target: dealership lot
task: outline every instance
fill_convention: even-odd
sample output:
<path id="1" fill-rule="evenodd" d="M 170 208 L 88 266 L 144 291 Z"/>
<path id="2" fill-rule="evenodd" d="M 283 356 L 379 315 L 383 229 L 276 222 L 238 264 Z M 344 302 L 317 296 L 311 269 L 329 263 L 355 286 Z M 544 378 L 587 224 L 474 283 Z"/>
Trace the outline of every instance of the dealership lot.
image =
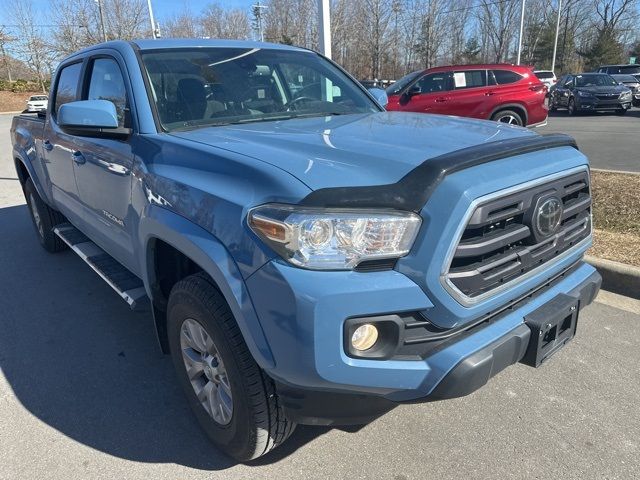
<path id="1" fill-rule="evenodd" d="M 640 316 L 637 303 L 605 295 L 581 315 L 577 338 L 545 367 L 536 370 L 520 365 L 508 369 L 472 396 L 448 402 L 403 406 L 357 432 L 301 427 L 284 447 L 252 466 L 238 465 L 215 451 L 199 430 L 174 379 L 171 361 L 157 351 L 149 314 L 131 312 L 121 300 L 71 252 L 49 256 L 38 246 L 11 162 L 8 132 L 11 116 L 2 115 L 0 121 L 0 229 L 4 237 L 0 251 L 0 369 L 0 479 L 45 478 L 75 479 L 84 478 L 380 478 L 398 480 L 438 478 L 633 478 L 640 469 L 640 411 L 636 408 L 640 378 Z M 640 171 L 638 156 L 632 153 L 640 125 L 640 110 L 635 109 L 625 117 L 607 116 L 569 118 L 559 111 L 540 132 L 562 131 L 575 136 L 595 167 Z"/>
<path id="2" fill-rule="evenodd" d="M 640 144 L 637 139 L 640 131 L 640 108 L 633 108 L 624 116 L 608 113 L 599 113 L 569 117 L 565 109 L 552 113 L 548 119 L 548 125 L 536 130 L 540 133 L 567 133 L 576 139 L 580 148 L 590 159 L 592 168 L 596 168 L 626 171 L 640 172 Z"/>

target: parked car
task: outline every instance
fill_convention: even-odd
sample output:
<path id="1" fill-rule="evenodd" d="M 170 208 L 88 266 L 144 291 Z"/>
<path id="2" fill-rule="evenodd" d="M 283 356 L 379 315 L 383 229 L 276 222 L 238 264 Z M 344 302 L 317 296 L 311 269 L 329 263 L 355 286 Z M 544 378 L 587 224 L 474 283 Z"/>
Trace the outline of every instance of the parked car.
<path id="1" fill-rule="evenodd" d="M 497 121 L 522 126 L 534 126 L 546 123 L 548 111 L 545 105 L 546 86 L 526 67 L 502 64 L 470 65 L 438 67 L 408 74 L 387 89 L 388 99 L 387 110 L 454 115 Z"/>
<path id="2" fill-rule="evenodd" d="M 469 394 L 516 361 L 538 367 L 574 337 L 579 310 L 593 301 L 602 279 L 582 258 L 592 242 L 589 162 L 569 136 L 544 135 L 498 123 L 434 115 L 384 111 L 385 91 L 368 92 L 340 68 L 313 51 L 291 46 L 239 41 L 159 39 L 109 42 L 85 49 L 64 59 L 54 75 L 47 116 L 15 116 L 11 128 L 12 154 L 38 240 L 47 251 L 74 250 L 133 308 L 150 308 L 160 347 L 171 354 L 179 382 L 200 425 L 217 446 L 240 461 L 256 458 L 284 442 L 297 424 L 338 425 L 366 423 L 401 403 L 440 400 Z M 165 433 L 149 424 L 156 441 Z M 289 84 L 305 84 L 292 94 Z M 538 377 L 539 389 L 552 389 Z"/>
<path id="3" fill-rule="evenodd" d="M 633 97 L 632 102 L 633 106 L 640 107 L 640 79 L 639 79 L 633 75 L 621 74 L 612 74 L 611 76 L 619 83 L 627 87 L 632 91 Z"/>
<path id="4" fill-rule="evenodd" d="M 549 90 L 557 81 L 556 75 L 553 71 L 547 70 L 535 70 L 534 73 L 538 79 L 547 86 Z"/>
<path id="5" fill-rule="evenodd" d="M 559 108 L 566 108 L 570 116 L 581 112 L 598 111 L 614 111 L 620 115 L 625 114 L 632 105 L 633 96 L 631 90 L 625 86 L 619 84 L 612 76 L 602 73 L 584 73 L 580 74 L 569 74 L 560 78 L 552 92 L 549 102 L 549 107 L 552 111 Z"/>
<path id="6" fill-rule="evenodd" d="M 640 64 L 625 64 L 623 65 L 609 65 L 603 66 L 598 68 L 597 73 L 617 74 L 628 74 L 633 75 L 640 80 Z"/>
<path id="7" fill-rule="evenodd" d="M 26 103 L 27 105 L 26 112 L 31 112 L 46 111 L 48 104 L 48 97 L 45 95 L 33 95 L 35 96 L 30 96 Z"/>

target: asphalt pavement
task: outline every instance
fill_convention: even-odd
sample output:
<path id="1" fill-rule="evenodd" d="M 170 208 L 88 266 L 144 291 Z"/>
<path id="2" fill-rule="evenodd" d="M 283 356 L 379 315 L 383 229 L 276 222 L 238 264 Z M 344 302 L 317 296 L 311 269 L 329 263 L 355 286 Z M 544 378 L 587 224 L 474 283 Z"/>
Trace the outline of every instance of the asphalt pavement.
<path id="1" fill-rule="evenodd" d="M 516 364 L 499 375 L 481 390 L 465 398 L 435 403 L 401 406 L 364 428 L 347 430 L 300 427 L 284 446 L 254 464 L 240 465 L 216 451 L 199 430 L 177 385 L 169 358 L 158 353 L 149 314 L 131 312 L 123 301 L 71 252 L 49 255 L 38 245 L 11 162 L 8 136 L 9 117 L 0 116 L 0 389 L 0 479 L 217 479 L 412 479 L 633 479 L 640 473 L 640 367 L 640 303 L 605 293 L 580 315 L 577 337 L 540 370 Z"/>
<path id="2" fill-rule="evenodd" d="M 538 133 L 566 133 L 575 138 L 579 147 L 589 158 L 593 168 L 627 171 L 640 172 L 640 108 L 633 108 L 623 116 L 612 113 L 601 113 L 585 114 L 569 117 L 565 109 L 550 114 L 547 126 L 537 128 Z"/>

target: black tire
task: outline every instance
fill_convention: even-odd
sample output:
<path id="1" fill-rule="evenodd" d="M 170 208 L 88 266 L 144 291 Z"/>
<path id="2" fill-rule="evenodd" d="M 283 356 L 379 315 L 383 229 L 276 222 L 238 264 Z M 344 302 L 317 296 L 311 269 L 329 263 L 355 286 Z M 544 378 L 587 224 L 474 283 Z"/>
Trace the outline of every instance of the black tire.
<path id="1" fill-rule="evenodd" d="M 573 116 L 577 115 L 578 112 L 577 111 L 575 105 L 575 100 L 572 98 L 570 98 L 568 104 L 567 109 L 568 115 Z"/>
<path id="2" fill-rule="evenodd" d="M 506 123 L 519 126 L 523 126 L 524 124 L 523 120 L 520 114 L 512 110 L 502 110 L 497 112 L 492 116 L 492 120 L 497 122 Z"/>
<path id="3" fill-rule="evenodd" d="M 52 253 L 60 252 L 68 248 L 64 241 L 53 232 L 54 227 L 67 221 L 61 213 L 54 210 L 43 201 L 36 190 L 32 181 L 29 177 L 25 183 L 23 189 L 29 212 L 39 240 L 44 249 Z"/>
<path id="4" fill-rule="evenodd" d="M 237 324 L 227 304 L 206 274 L 195 274 L 179 282 L 173 287 L 169 299 L 167 317 L 170 348 L 179 381 L 185 391 L 189 404 L 202 428 L 217 447 L 232 457 L 243 462 L 260 457 L 284 442 L 295 429 L 295 424 L 286 418 L 272 381 L 258 366 L 248 349 Z M 233 410 L 228 424 L 223 425 L 215 420 L 200 402 L 188 376 L 181 344 L 181 331 L 186 320 L 194 320 L 202 327 L 213 342 L 225 370 L 225 376 L 230 386 Z"/>
<path id="5" fill-rule="evenodd" d="M 552 95 L 549 99 L 549 103 L 548 108 L 549 112 L 553 112 L 557 111 L 557 107 L 553 96 Z"/>
<path id="6" fill-rule="evenodd" d="M 621 109 L 616 110 L 616 114 L 620 116 L 622 116 L 626 114 L 628 110 L 623 108 Z"/>

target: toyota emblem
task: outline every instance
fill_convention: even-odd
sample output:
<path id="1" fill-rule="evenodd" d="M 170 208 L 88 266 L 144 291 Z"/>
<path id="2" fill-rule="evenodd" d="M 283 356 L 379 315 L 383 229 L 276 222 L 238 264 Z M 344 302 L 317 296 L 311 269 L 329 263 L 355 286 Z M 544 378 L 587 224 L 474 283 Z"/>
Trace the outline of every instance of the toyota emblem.
<path id="1" fill-rule="evenodd" d="M 562 220 L 563 208 L 561 200 L 556 197 L 550 197 L 539 205 L 535 214 L 534 223 L 535 228 L 540 235 L 545 236 L 549 236 L 556 232 Z"/>

